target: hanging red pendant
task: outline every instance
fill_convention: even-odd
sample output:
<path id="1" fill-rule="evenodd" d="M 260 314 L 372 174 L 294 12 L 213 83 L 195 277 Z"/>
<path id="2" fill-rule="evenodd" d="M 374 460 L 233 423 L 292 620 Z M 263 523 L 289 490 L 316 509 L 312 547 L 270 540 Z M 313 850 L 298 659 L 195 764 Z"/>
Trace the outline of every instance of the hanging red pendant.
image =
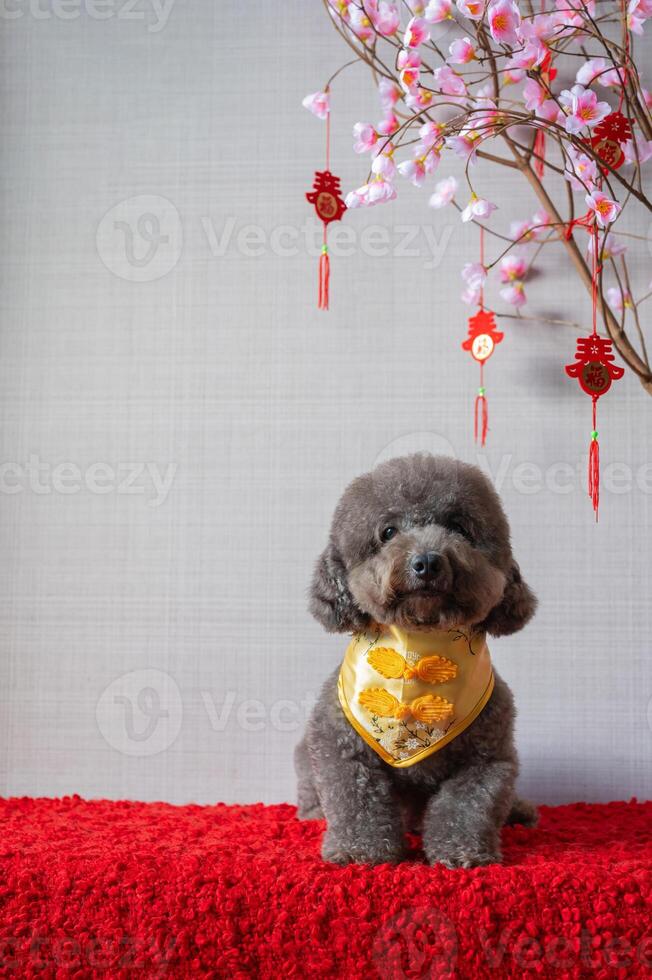
<path id="1" fill-rule="evenodd" d="M 484 383 L 484 364 L 493 353 L 497 344 L 503 340 L 504 334 L 497 330 L 494 313 L 481 307 L 475 315 L 469 318 L 468 324 L 469 330 L 467 339 L 461 345 L 480 365 L 480 384 L 474 407 L 474 437 L 476 442 L 480 440 L 481 446 L 485 445 L 488 428 L 488 408 Z"/>
<path id="2" fill-rule="evenodd" d="M 329 305 L 329 289 L 330 267 L 327 240 L 327 227 L 330 222 L 341 220 L 346 207 L 341 195 L 340 180 L 327 169 L 323 171 L 316 171 L 312 191 L 307 193 L 306 197 L 309 203 L 313 204 L 317 216 L 323 223 L 323 241 L 319 264 L 318 295 L 318 308 L 327 310 Z"/>
<path id="3" fill-rule="evenodd" d="M 591 145 L 596 155 L 612 168 L 617 170 L 623 163 L 625 158 L 622 146 L 633 138 L 632 128 L 630 122 L 621 112 L 617 110 L 609 114 L 595 127 L 591 141 Z M 608 172 L 603 167 L 603 172 Z"/>
<path id="4" fill-rule="evenodd" d="M 597 400 L 610 389 L 612 381 L 622 378 L 624 369 L 615 364 L 611 341 L 594 333 L 586 337 L 578 338 L 575 362 L 564 367 L 568 376 L 577 379 L 583 391 L 592 398 L 592 414 L 593 426 L 589 453 L 588 476 L 588 488 L 597 522 L 599 505 L 599 447 L 597 425 Z"/>

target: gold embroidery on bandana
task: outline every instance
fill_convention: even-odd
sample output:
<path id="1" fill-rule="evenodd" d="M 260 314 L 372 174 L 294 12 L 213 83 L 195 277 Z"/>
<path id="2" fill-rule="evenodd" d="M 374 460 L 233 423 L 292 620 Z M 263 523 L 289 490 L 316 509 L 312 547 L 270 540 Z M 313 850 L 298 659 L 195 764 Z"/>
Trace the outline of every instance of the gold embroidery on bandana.
<path id="1" fill-rule="evenodd" d="M 413 666 L 399 653 L 392 648 L 384 647 L 378 647 L 369 652 L 367 659 L 369 664 L 384 677 L 390 679 L 403 678 L 410 681 L 416 677 L 428 683 L 442 683 L 455 677 L 458 670 L 457 665 L 447 658 L 436 655 L 421 658 Z"/>
<path id="2" fill-rule="evenodd" d="M 356 635 L 349 644 L 341 667 L 338 685 L 339 700 L 346 717 L 361 737 L 389 764 L 395 767 L 409 766 L 438 750 L 467 728 L 488 702 L 494 683 L 489 653 L 483 634 L 461 629 L 440 630 L 408 633 L 395 627 L 376 627 L 374 631 Z"/>
<path id="3" fill-rule="evenodd" d="M 428 723 L 440 721 L 450 716 L 453 711 L 453 704 L 444 698 L 437 695 L 427 695 L 420 697 L 409 703 L 401 702 L 393 695 L 381 688 L 372 688 L 361 692 L 358 699 L 360 704 L 372 714 L 384 717 L 392 717 L 403 719 L 411 715 L 418 721 Z"/>

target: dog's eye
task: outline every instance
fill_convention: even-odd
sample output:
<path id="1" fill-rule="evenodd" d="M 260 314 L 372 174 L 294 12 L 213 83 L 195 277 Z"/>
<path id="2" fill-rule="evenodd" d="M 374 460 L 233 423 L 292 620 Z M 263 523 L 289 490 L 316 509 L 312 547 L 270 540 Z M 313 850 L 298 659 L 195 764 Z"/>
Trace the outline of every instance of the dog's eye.
<path id="1" fill-rule="evenodd" d="M 446 522 L 447 529 L 467 539 L 471 538 L 467 529 L 467 528 L 458 521 L 450 520 Z"/>
<path id="2" fill-rule="evenodd" d="M 396 526 L 386 526 L 382 531 L 380 536 L 382 541 L 386 542 L 392 539 L 398 532 Z"/>

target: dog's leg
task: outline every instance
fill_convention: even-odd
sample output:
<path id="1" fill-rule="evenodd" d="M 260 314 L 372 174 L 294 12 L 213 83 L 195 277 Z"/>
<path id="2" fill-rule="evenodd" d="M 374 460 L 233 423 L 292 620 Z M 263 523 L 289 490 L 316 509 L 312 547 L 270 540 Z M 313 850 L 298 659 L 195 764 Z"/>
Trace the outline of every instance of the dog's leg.
<path id="1" fill-rule="evenodd" d="M 397 863 L 405 856 L 405 842 L 402 815 L 388 773 L 383 770 L 383 762 L 367 746 L 343 747 L 340 742 L 339 751 L 333 751 L 334 746 L 319 746 L 313 758 L 316 768 L 321 803 L 327 820 L 327 829 L 322 842 L 322 855 L 325 861 L 338 864 L 360 863 L 365 864 Z M 351 730 L 347 737 L 360 741 L 359 736 Z"/>
<path id="2" fill-rule="evenodd" d="M 427 803 L 423 832 L 423 847 L 430 864 L 441 863 L 450 868 L 470 867 L 501 862 L 500 831 L 507 818 L 514 796 L 513 788 L 516 777 L 516 764 L 512 761 L 496 761 L 468 766 L 444 782 Z"/>
<path id="3" fill-rule="evenodd" d="M 307 742 L 317 793 L 328 825 L 322 844 L 322 855 L 325 860 L 337 864 L 360 863 L 376 864 L 401 861 L 405 854 L 405 838 L 401 810 L 391 779 L 391 770 L 354 730 L 341 712 L 334 686 L 336 674 L 318 703 L 308 728 Z"/>
<path id="4" fill-rule="evenodd" d="M 324 815 L 318 797 L 314 782 L 312 766 L 309 756 L 305 738 L 296 746 L 294 757 L 295 767 L 298 780 L 297 799 L 297 816 L 302 820 L 322 819 Z"/>

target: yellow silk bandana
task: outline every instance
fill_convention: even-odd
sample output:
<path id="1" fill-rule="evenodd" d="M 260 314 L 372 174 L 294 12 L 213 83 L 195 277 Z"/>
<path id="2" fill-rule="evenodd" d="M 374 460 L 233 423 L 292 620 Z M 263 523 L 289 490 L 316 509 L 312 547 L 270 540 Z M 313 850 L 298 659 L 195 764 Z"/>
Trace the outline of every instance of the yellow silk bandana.
<path id="1" fill-rule="evenodd" d="M 354 636 L 346 651 L 339 675 L 338 692 L 340 702 L 347 719 L 358 733 L 386 762 L 395 767 L 407 767 L 434 753 L 466 729 L 486 705 L 493 690 L 494 680 L 485 634 L 459 629 L 408 632 L 391 626 L 377 628 Z"/>

